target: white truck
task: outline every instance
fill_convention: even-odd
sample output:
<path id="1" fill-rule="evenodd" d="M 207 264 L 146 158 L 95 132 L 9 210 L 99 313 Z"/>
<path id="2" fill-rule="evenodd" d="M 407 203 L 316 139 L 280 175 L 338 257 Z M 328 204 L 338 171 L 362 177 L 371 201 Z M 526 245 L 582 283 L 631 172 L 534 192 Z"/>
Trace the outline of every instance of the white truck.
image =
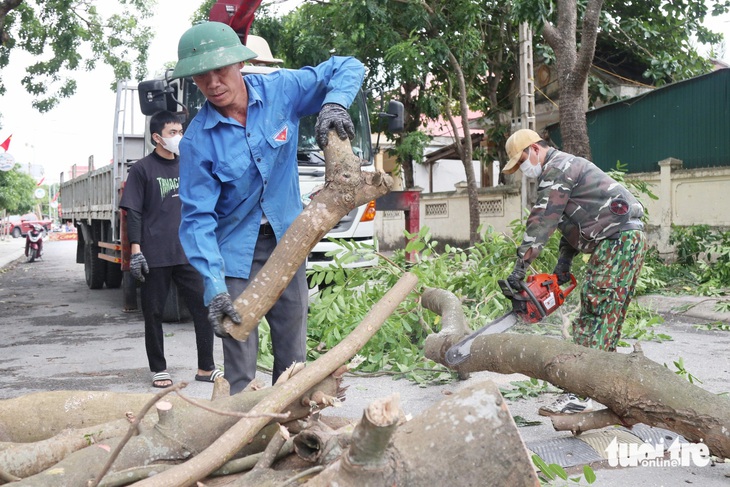
<path id="1" fill-rule="evenodd" d="M 115 126 L 114 127 L 114 158 L 110 165 L 97 169 L 89 167 L 89 172 L 60 183 L 61 217 L 63 221 L 72 221 L 78 229 L 77 262 L 84 264 L 87 285 L 92 289 L 123 286 L 125 309 L 137 309 L 136 283 L 129 273 L 129 246 L 126 236 L 126 224 L 118 205 L 129 166 L 153 150 L 149 132 L 148 117 L 160 110 L 180 111 L 187 109 L 190 121 L 206 101 L 191 79 L 170 80 L 162 78 L 142 82 L 137 86 L 127 82 L 118 83 Z M 346 239 L 373 245 L 374 239 L 375 200 L 353 210 L 341 220 L 311 252 L 307 264 L 308 268 L 332 264 L 333 258 L 329 253 L 339 247 L 328 238 Z M 315 141 L 314 130 L 316 115 L 303 118 L 300 123 L 297 157 L 303 205 L 307 204 L 313 193 L 324 184 L 324 158 Z M 371 132 L 365 96 L 361 90 L 349 110 L 357 134 L 352 142 L 353 152 L 361 159 L 364 170 L 374 170 L 374 155 L 371 143 Z M 394 133 L 403 129 L 403 106 L 397 102 L 390 102 L 387 115 L 389 130 Z M 281 68 L 255 65 L 245 67 L 242 73 L 268 73 Z M 267 44 L 260 38 L 249 36 L 259 49 L 265 49 L 264 60 L 271 57 Z M 372 266 L 375 260 L 362 260 L 347 264 L 351 267 Z M 168 301 L 168 309 L 177 305 Z"/>

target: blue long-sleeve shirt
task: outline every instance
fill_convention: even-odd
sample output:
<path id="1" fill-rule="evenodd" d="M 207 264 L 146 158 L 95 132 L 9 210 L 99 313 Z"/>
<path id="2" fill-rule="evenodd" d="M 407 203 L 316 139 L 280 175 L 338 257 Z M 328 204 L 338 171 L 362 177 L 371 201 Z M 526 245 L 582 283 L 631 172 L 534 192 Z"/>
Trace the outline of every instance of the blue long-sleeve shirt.
<path id="1" fill-rule="evenodd" d="M 180 239 L 188 259 L 204 278 L 206 306 L 219 293 L 227 292 L 225 277 L 249 278 L 255 246 L 263 213 L 271 224 L 278 241 L 302 209 L 297 167 L 298 122 L 300 118 L 318 112 L 324 103 L 336 103 L 347 108 L 351 105 L 363 81 L 364 67 L 358 60 L 348 57 L 333 57 L 320 65 L 296 70 L 280 70 L 268 75 L 248 75 L 244 77 L 249 99 L 245 128 L 236 120 L 222 116 L 208 101 L 191 122 L 180 144 L 180 183 L 179 194 L 182 205 Z"/>

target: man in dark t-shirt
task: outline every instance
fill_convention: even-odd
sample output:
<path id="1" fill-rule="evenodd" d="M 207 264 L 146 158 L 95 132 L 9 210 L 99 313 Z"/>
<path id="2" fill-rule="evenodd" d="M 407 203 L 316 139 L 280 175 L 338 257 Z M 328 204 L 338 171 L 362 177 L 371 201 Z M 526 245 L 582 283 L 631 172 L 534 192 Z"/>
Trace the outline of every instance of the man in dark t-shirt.
<path id="1" fill-rule="evenodd" d="M 119 207 L 127 210 L 127 231 L 131 247 L 130 273 L 142 283 L 141 301 L 145 324 L 145 343 L 150 369 L 153 373 L 152 386 L 161 388 L 171 386 L 173 382 L 167 368 L 164 352 L 162 317 L 172 280 L 176 285 L 193 318 L 197 346 L 198 368 L 195 380 L 212 382 L 223 373 L 215 367 L 213 356 L 213 332 L 203 300 L 203 282 L 199 274 L 188 262 L 179 240 L 178 232 L 181 216 L 180 201 L 178 196 L 179 170 L 178 144 L 182 136 L 182 126 L 179 119 L 172 112 L 162 111 L 152 116 L 150 122 L 150 133 L 156 149 L 150 154 L 137 162 L 130 168 Z"/>

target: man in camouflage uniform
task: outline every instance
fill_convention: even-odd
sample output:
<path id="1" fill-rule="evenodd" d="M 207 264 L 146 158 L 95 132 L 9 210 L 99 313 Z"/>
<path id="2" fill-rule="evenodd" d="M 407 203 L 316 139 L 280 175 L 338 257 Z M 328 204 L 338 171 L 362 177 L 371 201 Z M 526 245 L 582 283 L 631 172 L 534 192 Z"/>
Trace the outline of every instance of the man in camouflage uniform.
<path id="1" fill-rule="evenodd" d="M 644 260 L 646 241 L 641 220 L 644 213 L 641 203 L 622 185 L 611 178 L 590 161 L 552 148 L 535 131 L 524 129 L 514 133 L 506 142 L 506 149 L 510 160 L 502 171 L 510 175 L 519 169 L 529 178 L 538 178 L 537 201 L 528 217 L 524 239 L 517 251 L 517 261 L 507 281 L 514 287 L 520 287 L 528 265 L 536 259 L 555 230 L 561 231 L 558 262 L 553 272 L 557 275 L 559 284 L 569 282 L 572 259 L 579 253 L 591 254 L 581 289 L 581 309 L 579 317 L 572 323 L 572 336 L 575 343 L 592 348 L 615 352 L 620 337 L 622 325 Z M 539 409 L 542 415 L 560 414 L 586 411 L 592 408 L 591 399 L 564 393 L 554 404 Z"/>

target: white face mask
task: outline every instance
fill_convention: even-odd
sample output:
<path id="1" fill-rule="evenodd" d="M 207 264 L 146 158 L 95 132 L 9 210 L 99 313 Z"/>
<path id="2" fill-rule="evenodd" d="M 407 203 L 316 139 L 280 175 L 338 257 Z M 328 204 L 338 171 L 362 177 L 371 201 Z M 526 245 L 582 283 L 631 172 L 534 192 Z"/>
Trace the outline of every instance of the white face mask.
<path id="1" fill-rule="evenodd" d="M 541 175 L 542 171 L 542 165 L 538 164 L 532 164 L 529 159 L 530 158 L 528 153 L 528 158 L 520 165 L 520 169 L 527 178 L 536 179 Z"/>
<path id="2" fill-rule="evenodd" d="M 179 143 L 183 136 L 179 134 L 169 138 L 161 137 L 164 144 L 164 148 L 174 154 L 179 156 Z"/>

